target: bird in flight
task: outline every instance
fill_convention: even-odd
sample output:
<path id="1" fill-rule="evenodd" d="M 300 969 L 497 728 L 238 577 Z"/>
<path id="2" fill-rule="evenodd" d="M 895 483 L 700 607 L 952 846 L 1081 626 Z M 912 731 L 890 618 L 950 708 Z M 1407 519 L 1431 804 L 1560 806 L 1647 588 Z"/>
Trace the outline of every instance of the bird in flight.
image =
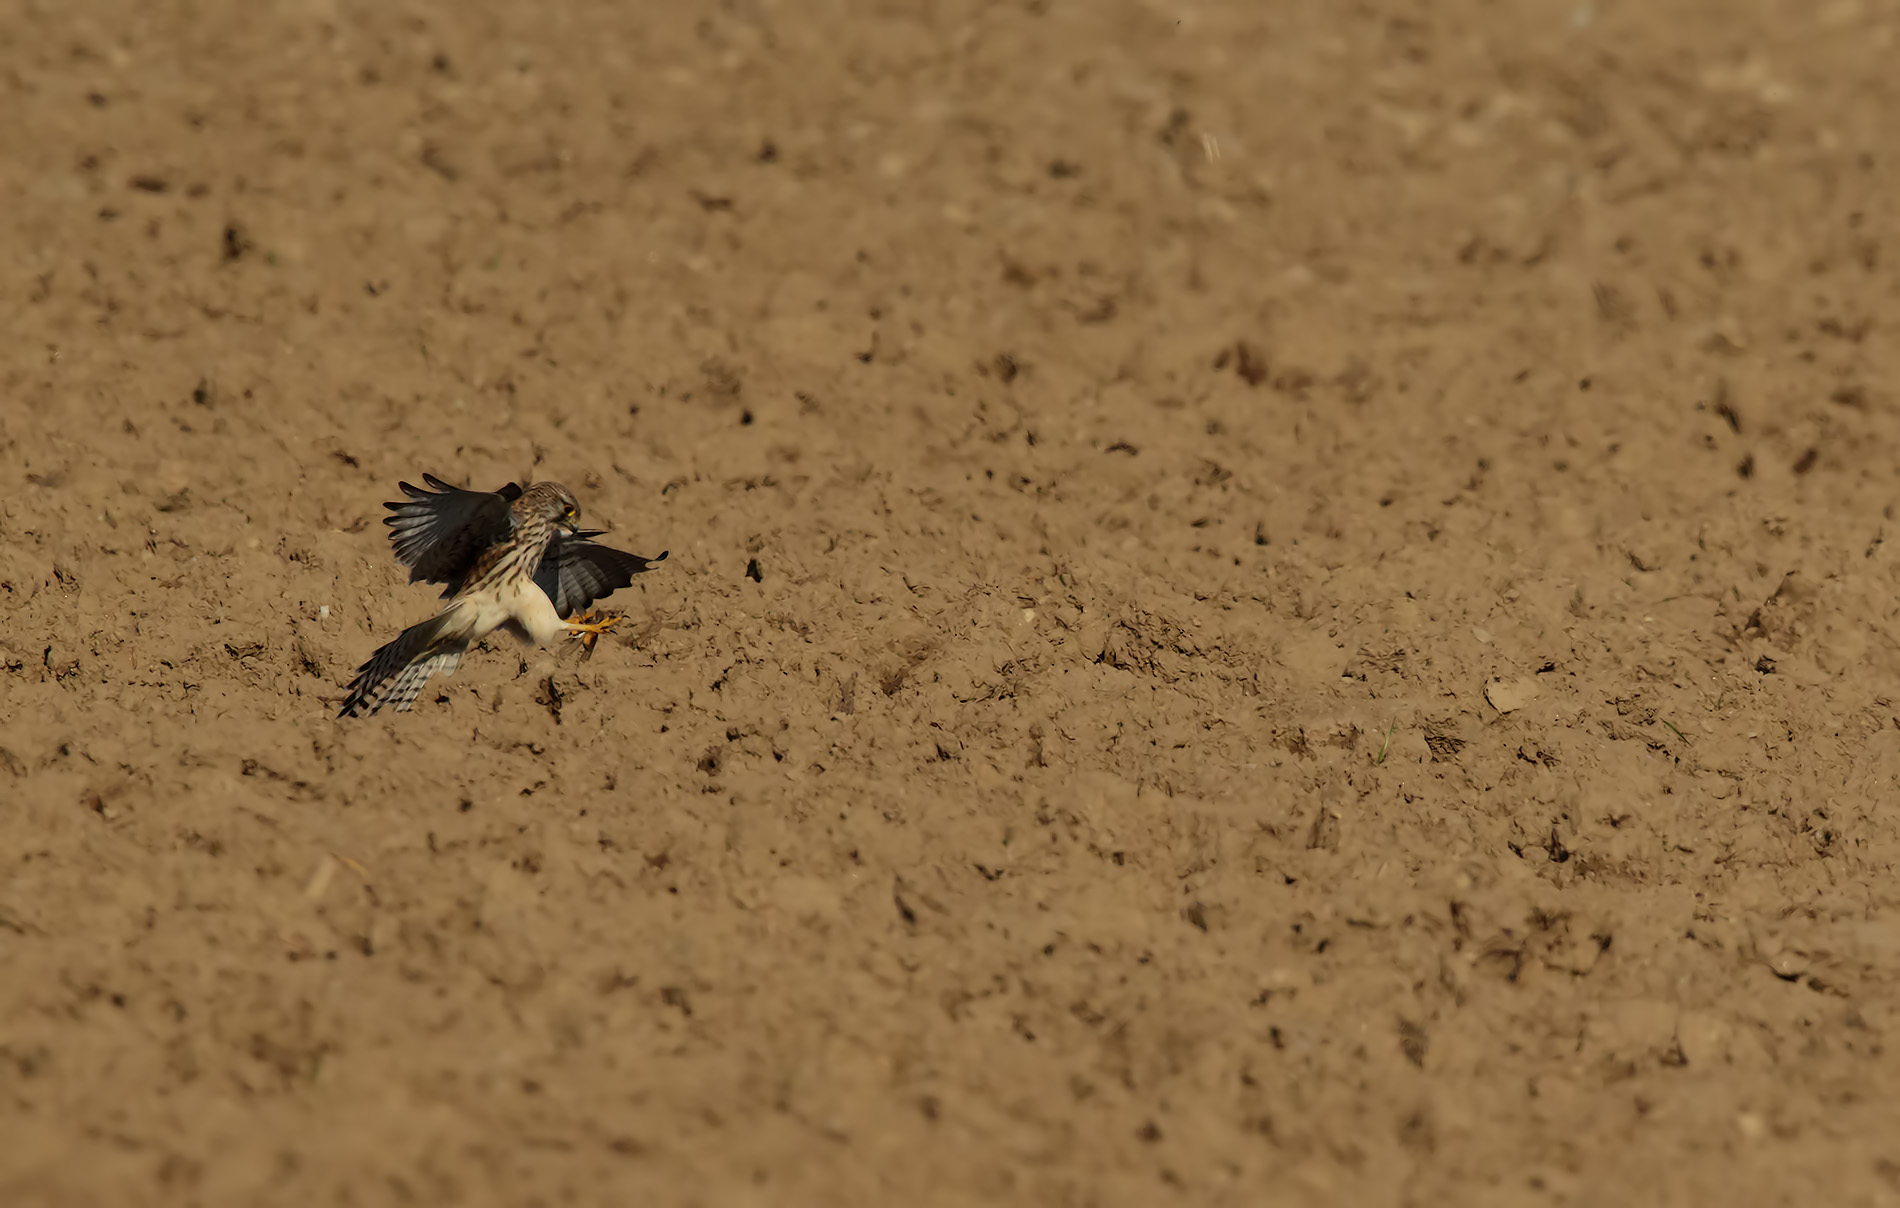
<path id="1" fill-rule="evenodd" d="M 394 515 L 385 518 L 397 560 L 411 568 L 409 581 L 445 585 L 442 596 L 450 601 L 436 616 L 412 626 L 375 652 L 358 670 L 338 717 L 372 715 L 385 706 L 399 712 L 408 710 L 430 676 L 457 671 L 466 650 L 504 627 L 522 640 L 545 648 L 562 635 L 581 636 L 589 647 L 622 617 L 593 620 L 591 606 L 668 556 L 646 558 L 595 544 L 604 531 L 579 529 L 579 505 L 570 490 L 556 482 L 537 482 L 525 488 L 512 482 L 494 492 L 465 490 L 424 474 L 427 489 L 400 482 L 406 500 L 384 504 Z"/>

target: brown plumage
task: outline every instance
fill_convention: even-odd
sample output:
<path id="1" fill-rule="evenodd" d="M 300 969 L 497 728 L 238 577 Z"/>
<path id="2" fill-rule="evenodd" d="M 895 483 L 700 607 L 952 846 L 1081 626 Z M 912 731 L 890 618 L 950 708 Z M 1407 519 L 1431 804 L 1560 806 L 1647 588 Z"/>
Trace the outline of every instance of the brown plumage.
<path id="1" fill-rule="evenodd" d="M 398 560 L 411 568 L 410 580 L 445 584 L 442 595 L 450 601 L 436 616 L 413 626 L 374 653 L 359 669 L 338 716 L 372 715 L 383 707 L 407 711 L 432 675 L 454 673 L 468 649 L 501 627 L 538 646 L 547 646 L 563 635 L 599 635 L 621 618 L 586 621 L 587 609 L 666 557 L 644 558 L 593 543 L 602 532 L 579 530 L 579 506 L 569 489 L 555 482 L 538 482 L 524 489 L 513 482 L 494 492 L 467 491 L 425 474 L 426 489 L 400 483 L 407 500 L 384 504 L 394 514 L 385 519 Z"/>

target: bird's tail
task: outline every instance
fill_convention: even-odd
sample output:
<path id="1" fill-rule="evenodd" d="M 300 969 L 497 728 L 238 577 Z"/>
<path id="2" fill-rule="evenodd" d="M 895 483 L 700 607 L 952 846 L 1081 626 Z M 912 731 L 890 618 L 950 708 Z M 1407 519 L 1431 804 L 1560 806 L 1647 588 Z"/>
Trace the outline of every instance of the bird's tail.
<path id="1" fill-rule="evenodd" d="M 452 621 L 459 608 L 453 606 L 437 616 L 410 627 L 393 640 L 379 649 L 360 667 L 338 716 L 344 717 L 372 715 L 386 706 L 400 712 L 408 710 L 428 680 L 437 673 L 451 674 L 458 669 L 468 642 Z"/>

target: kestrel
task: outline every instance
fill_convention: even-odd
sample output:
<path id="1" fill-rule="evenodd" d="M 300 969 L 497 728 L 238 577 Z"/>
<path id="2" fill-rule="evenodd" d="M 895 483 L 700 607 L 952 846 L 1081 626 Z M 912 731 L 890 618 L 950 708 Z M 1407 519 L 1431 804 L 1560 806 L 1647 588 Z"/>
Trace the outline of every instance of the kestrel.
<path id="1" fill-rule="evenodd" d="M 524 641 L 544 648 L 563 635 L 584 636 L 589 645 L 622 618 L 589 619 L 589 607 L 668 556 L 644 558 L 593 543 L 605 530 L 580 530 L 578 501 L 559 483 L 509 484 L 494 492 L 464 490 L 425 474 L 426 489 L 399 483 L 408 499 L 383 505 L 395 514 L 385 519 L 397 559 L 411 568 L 409 581 L 446 584 L 441 596 L 451 600 L 436 616 L 408 628 L 360 666 L 338 717 L 372 715 L 385 706 L 406 712 L 432 674 L 453 674 L 468 649 L 498 629 L 506 628 Z"/>

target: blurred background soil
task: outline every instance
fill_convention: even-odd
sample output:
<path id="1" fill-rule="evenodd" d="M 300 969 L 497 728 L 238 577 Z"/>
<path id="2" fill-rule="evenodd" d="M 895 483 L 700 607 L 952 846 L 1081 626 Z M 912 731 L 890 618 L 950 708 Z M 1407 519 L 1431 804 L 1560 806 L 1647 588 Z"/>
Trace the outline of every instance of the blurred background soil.
<path id="1" fill-rule="evenodd" d="M 1895 2 L 872 0 L 689 4 L 6 1 L 0 18 L 0 1200 L 8 1204 L 1357 1204 L 1900 1203 L 1899 660 L 1895 641 L 1897 76 Z M 620 547 L 672 559 L 610 601 L 631 619 L 588 660 L 496 642 L 401 716 L 332 720 L 352 668 L 435 603 L 390 558 L 379 504 L 425 472 L 487 488 L 527 476 L 565 481 Z"/>

